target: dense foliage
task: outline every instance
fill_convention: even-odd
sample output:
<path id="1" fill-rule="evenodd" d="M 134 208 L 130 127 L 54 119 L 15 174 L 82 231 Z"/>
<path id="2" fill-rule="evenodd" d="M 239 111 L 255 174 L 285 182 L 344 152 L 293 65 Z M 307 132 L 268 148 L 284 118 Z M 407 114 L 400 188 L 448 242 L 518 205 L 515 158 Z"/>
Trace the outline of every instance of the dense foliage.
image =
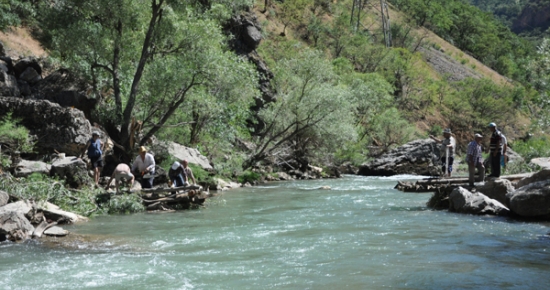
<path id="1" fill-rule="evenodd" d="M 31 19 L 54 61 L 75 71 L 92 84 L 94 96 L 100 101 L 93 118 L 106 127 L 111 137 L 131 155 L 136 145 L 146 143 L 153 135 L 198 148 L 214 162 L 219 173 L 251 181 L 258 177 L 250 169 L 262 162 L 277 166 L 299 168 L 311 163 L 324 164 L 349 161 L 358 165 L 374 154 L 379 154 L 432 130 L 450 127 L 465 140 L 475 131 L 482 131 L 489 121 L 522 134 L 527 126 L 519 128 L 518 119 L 534 119 L 537 128 L 545 130 L 549 126 L 547 114 L 548 93 L 547 43 L 542 44 L 537 54 L 534 45 L 516 35 L 490 14 L 461 0 L 391 0 L 392 7 L 401 11 L 398 21 L 392 19 L 392 47 L 387 47 L 376 1 L 337 1 L 315 0 L 283 1 L 257 1 L 265 16 L 261 23 L 263 36 L 258 52 L 272 73 L 273 102 L 260 106 L 255 114 L 264 125 L 260 132 L 250 132 L 251 108 L 260 97 L 257 70 L 243 57 L 235 54 L 228 44 L 233 36 L 222 29 L 232 15 L 253 8 L 253 2 L 248 0 L 231 1 L 221 0 L 204 1 L 146 0 L 139 1 L 73 0 L 33 1 L 9 0 L 2 27 L 21 23 L 21 19 Z M 457 81 L 436 72 L 426 61 L 422 51 L 433 50 L 446 54 L 472 70 L 476 67 L 463 56 L 445 52 L 422 31 L 421 26 L 429 28 L 443 38 L 512 80 L 505 84 L 497 84 L 490 79 L 468 78 Z M 498 6 L 496 1 L 485 1 L 488 8 Z M 207 172 L 197 172 L 204 180 L 211 178 Z M 502 5 L 512 7 L 514 3 L 503 1 Z"/>

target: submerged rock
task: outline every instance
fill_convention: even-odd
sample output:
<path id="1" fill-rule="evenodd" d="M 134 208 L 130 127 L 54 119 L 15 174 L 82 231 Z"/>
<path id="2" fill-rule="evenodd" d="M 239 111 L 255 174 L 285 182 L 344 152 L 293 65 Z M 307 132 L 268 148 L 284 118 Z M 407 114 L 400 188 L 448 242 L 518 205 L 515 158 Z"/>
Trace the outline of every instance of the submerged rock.
<path id="1" fill-rule="evenodd" d="M 57 226 L 52 226 L 44 231 L 44 235 L 53 236 L 65 236 L 69 234 L 69 231 Z"/>

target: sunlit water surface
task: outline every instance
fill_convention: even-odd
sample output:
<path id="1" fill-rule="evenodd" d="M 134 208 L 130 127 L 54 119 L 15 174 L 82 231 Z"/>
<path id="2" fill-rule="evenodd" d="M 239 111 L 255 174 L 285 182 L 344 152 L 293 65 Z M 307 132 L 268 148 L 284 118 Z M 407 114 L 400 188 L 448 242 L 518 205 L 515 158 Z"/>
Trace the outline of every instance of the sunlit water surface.
<path id="1" fill-rule="evenodd" d="M 36 241 L 20 244 L 0 243 L 0 289 L 68 289 L 85 288 L 108 289 L 340 289 L 375 289 L 386 288 L 411 289 L 544 289 L 550 282 L 550 245 L 548 224 L 520 222 L 498 217 L 464 215 L 426 209 L 425 204 L 431 194 L 402 193 L 393 189 L 397 179 L 413 178 L 409 176 L 386 178 L 347 176 L 341 179 L 271 183 L 267 185 L 229 191 L 208 201 L 206 208 L 172 213 L 98 217 L 87 223 L 66 228 L 75 233 L 87 237 L 85 241 L 74 241 L 67 247 L 50 245 Z M 328 184 L 332 190 L 317 189 Z"/>

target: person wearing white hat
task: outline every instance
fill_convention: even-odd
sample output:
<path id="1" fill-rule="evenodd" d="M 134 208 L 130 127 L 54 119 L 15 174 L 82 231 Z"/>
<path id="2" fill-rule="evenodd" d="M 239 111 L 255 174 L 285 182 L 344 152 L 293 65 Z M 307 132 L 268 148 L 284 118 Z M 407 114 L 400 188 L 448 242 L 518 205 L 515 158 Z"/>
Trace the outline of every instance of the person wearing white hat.
<path id="1" fill-rule="evenodd" d="M 173 186 L 175 187 L 179 187 L 184 186 L 189 183 L 188 182 L 187 177 L 184 171 L 184 167 L 177 161 L 175 161 L 169 170 L 168 174 Z"/>
<path id="2" fill-rule="evenodd" d="M 476 133 L 473 141 L 468 144 L 467 155 L 466 159 L 468 164 L 469 174 L 469 185 L 474 188 L 475 173 L 475 169 L 478 168 L 479 177 L 480 181 L 484 181 L 485 172 L 485 168 L 482 161 L 482 152 L 481 143 L 483 136 Z"/>
<path id="3" fill-rule="evenodd" d="M 456 141 L 451 132 L 451 128 L 445 128 L 443 132 L 444 139 L 440 140 L 431 135 L 429 137 L 436 142 L 441 144 L 441 155 L 442 169 L 443 173 L 450 177 L 452 172 L 453 167 L 452 167 L 454 160 L 454 154 L 456 147 Z"/>

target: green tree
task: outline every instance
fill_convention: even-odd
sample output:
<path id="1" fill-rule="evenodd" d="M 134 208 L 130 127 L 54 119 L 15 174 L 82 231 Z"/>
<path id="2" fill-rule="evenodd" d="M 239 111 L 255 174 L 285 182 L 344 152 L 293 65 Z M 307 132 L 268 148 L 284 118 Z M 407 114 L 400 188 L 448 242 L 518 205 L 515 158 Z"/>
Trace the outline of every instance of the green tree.
<path id="1" fill-rule="evenodd" d="M 81 1 L 77 0 L 66 0 L 43 5 L 41 17 L 51 47 L 56 57 L 92 80 L 97 97 L 103 101 L 101 91 L 112 90 L 113 109 L 111 129 L 120 128 L 117 136 L 111 136 L 129 151 L 137 144 L 143 144 L 164 125 L 191 95 L 216 92 L 233 80 L 235 75 L 240 75 L 248 86 L 253 86 L 254 79 L 250 67 L 226 49 L 226 40 L 221 31 L 221 22 L 229 18 L 233 10 L 250 4 L 248 0 L 230 1 L 187 2 L 171 0 L 134 1 L 128 0 L 115 1 L 101 0 Z M 138 132 L 133 132 L 132 119 L 140 115 L 145 130 L 141 138 L 134 142 Z"/>
<path id="2" fill-rule="evenodd" d="M 328 154 L 336 151 L 335 149 L 346 140 L 353 140 L 356 136 L 351 105 L 351 95 L 348 89 L 340 83 L 333 71 L 332 66 L 318 51 L 306 50 L 294 57 L 282 60 L 275 71 L 276 102 L 270 104 L 259 113 L 267 128 L 263 134 L 254 140 L 257 146 L 255 151 L 243 165 L 244 169 L 251 167 L 257 162 L 269 157 L 272 157 L 282 162 L 289 158 L 299 159 L 312 152 L 319 154 Z"/>

